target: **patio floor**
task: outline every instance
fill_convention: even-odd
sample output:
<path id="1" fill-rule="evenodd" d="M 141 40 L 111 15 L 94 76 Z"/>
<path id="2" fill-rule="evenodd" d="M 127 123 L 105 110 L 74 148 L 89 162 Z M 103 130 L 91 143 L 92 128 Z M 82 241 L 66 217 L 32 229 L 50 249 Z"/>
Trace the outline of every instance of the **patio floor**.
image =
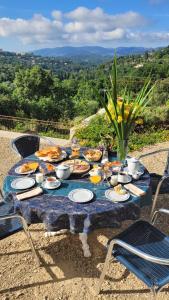
<path id="1" fill-rule="evenodd" d="M 128 273 L 119 263 L 113 263 L 102 287 L 102 292 L 97 298 L 93 294 L 94 288 L 96 287 L 103 265 L 106 253 L 104 245 L 106 244 L 107 239 L 116 234 L 130 224 L 130 222 L 125 222 L 122 229 L 116 230 L 109 229 L 103 230 L 97 230 L 89 235 L 89 243 L 92 254 L 92 258 L 84 258 L 80 243 L 78 236 L 69 234 L 45 238 L 44 233 L 44 227 L 41 225 L 36 225 L 29 227 L 37 248 L 44 263 L 43 267 L 37 268 L 32 257 L 31 253 L 23 232 L 19 232 L 7 238 L 0 241 L 0 299 L 5 300 L 21 299 L 22 300 L 81 300 L 108 299 L 133 300 L 137 299 L 144 300 L 150 298 L 149 290 L 133 275 Z M 19 158 L 11 151 L 9 146 L 10 138 L 1 137 L 0 150 L 0 172 L 3 173 L 0 177 L 0 184 L 2 185 L 3 179 L 8 170 Z M 149 171 L 161 174 L 164 167 L 164 156 L 160 154 L 160 157 L 144 159 L 144 163 L 147 167 Z M 158 226 L 164 231 L 169 233 L 169 220 L 160 218 Z M 169 207 L 169 197 L 165 194 L 160 196 L 159 206 Z M 147 152 L 164 147 L 169 147 L 169 143 L 165 143 L 144 149 L 142 152 Z M 159 294 L 159 299 L 169 299 L 169 287 L 167 287 Z M 145 208 L 142 214 L 144 218 L 148 218 L 150 209 Z"/>

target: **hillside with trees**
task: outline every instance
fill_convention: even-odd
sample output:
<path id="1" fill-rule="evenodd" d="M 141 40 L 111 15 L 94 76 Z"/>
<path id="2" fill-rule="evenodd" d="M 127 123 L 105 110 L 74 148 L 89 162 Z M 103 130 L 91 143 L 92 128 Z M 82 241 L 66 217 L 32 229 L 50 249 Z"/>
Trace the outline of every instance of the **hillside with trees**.
<path id="1" fill-rule="evenodd" d="M 64 57 L 60 58 L 35 56 L 31 54 L 19 54 L 7 52 L 0 52 L 0 114 L 21 117 L 63 122 L 64 120 L 71 121 L 84 118 L 96 113 L 101 106 L 100 98 L 106 98 L 106 90 L 109 85 L 109 75 L 111 72 L 113 59 L 100 64 L 86 62 L 80 63 L 73 62 L 72 60 Z M 126 86 L 133 96 L 139 91 L 148 77 L 151 78 L 152 84 L 156 83 L 156 87 L 154 91 L 153 99 L 149 106 L 145 111 L 144 116 L 144 128 L 155 126 L 162 128 L 168 127 L 169 105 L 169 70 L 168 66 L 169 56 L 169 47 L 154 51 L 146 52 L 142 55 L 131 55 L 117 58 L 118 76 L 118 94 L 121 96 Z"/>

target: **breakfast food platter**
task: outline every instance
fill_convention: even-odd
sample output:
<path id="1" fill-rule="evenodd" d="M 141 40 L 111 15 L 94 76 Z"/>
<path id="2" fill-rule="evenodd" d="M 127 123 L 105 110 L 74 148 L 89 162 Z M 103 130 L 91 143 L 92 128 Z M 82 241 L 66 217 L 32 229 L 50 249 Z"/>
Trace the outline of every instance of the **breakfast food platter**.
<path id="1" fill-rule="evenodd" d="M 15 172 L 16 174 L 25 175 L 29 174 L 34 173 L 39 166 L 39 163 L 31 161 L 32 162 L 29 162 L 25 163 L 20 166 L 18 166 L 15 170 Z"/>
<path id="2" fill-rule="evenodd" d="M 102 152 L 100 150 L 96 149 L 87 149 L 89 150 L 85 150 L 83 154 L 84 158 L 88 161 L 93 162 L 99 161 L 100 160 L 102 156 Z"/>
<path id="3" fill-rule="evenodd" d="M 68 166 L 72 167 L 72 173 L 75 174 L 82 174 L 89 171 L 90 169 L 90 164 L 87 162 L 80 159 L 75 159 L 73 160 L 67 160 L 61 163 L 63 165 L 70 165 Z"/>
<path id="4" fill-rule="evenodd" d="M 52 147 L 48 147 L 35 152 L 35 156 L 36 156 L 41 160 L 45 161 L 46 162 L 57 162 L 61 161 L 67 157 L 67 155 L 66 151 L 62 150 L 59 146 L 54 146 Z"/>
<path id="5" fill-rule="evenodd" d="M 122 165 L 120 161 L 118 161 L 116 160 L 111 162 L 109 161 L 105 163 L 105 167 L 113 168 L 120 167 L 122 166 L 120 165 Z"/>

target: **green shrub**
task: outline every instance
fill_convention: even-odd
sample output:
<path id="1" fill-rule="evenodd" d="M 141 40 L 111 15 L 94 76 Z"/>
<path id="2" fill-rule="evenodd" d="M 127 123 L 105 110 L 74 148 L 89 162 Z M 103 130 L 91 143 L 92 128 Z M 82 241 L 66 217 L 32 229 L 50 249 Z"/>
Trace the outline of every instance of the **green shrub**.
<path id="1" fill-rule="evenodd" d="M 105 120 L 104 116 L 96 116 L 95 118 L 91 120 L 88 126 L 81 128 L 76 132 L 76 136 L 81 142 L 83 144 L 87 146 L 91 146 L 94 147 L 98 145 L 104 138 L 110 135 L 113 138 L 114 130 L 110 124 Z"/>
<path id="2" fill-rule="evenodd" d="M 169 105 L 162 105 L 164 106 L 153 107 L 155 106 L 148 107 L 147 106 L 143 113 L 144 114 L 142 114 L 144 118 L 145 125 L 149 125 L 153 126 L 154 125 L 158 125 L 158 123 L 167 122 L 169 119 Z"/>
<path id="3" fill-rule="evenodd" d="M 146 146 L 167 141 L 169 141 L 169 130 L 157 130 L 155 131 L 151 129 L 150 130 L 144 133 L 139 134 L 134 132 L 131 136 L 129 142 L 129 147 L 130 151 L 138 150 Z"/>
<path id="4" fill-rule="evenodd" d="M 77 129 L 76 135 L 79 140 L 80 140 L 81 144 L 82 145 L 86 146 L 95 147 L 99 145 L 103 140 L 106 136 L 111 136 L 113 141 L 114 133 L 112 126 L 108 123 L 107 122 L 103 116 L 98 116 L 91 120 L 91 121 L 88 126 L 85 127 L 78 130 Z M 131 151 L 138 150 L 144 147 L 145 146 L 161 142 L 169 141 L 169 130 L 159 129 L 154 129 L 154 125 L 150 126 L 141 130 L 141 132 L 134 132 L 130 135 L 129 142 L 129 150 Z M 153 116 L 153 110 L 152 112 L 152 116 L 149 110 L 149 123 L 152 117 L 155 121 L 155 118 L 156 114 L 154 114 Z M 159 118 L 161 117 L 160 115 L 160 111 L 164 111 L 163 107 L 160 107 L 155 111 L 157 112 L 159 108 Z M 114 150 L 116 149 L 115 140 L 114 143 L 114 147 L 113 145 Z M 148 110 L 147 113 L 147 119 L 148 117 Z"/>

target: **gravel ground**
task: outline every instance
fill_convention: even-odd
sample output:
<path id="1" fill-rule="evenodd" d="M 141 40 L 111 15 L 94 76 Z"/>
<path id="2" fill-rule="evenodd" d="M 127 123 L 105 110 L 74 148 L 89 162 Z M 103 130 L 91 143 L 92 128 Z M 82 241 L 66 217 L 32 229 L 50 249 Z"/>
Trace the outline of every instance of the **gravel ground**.
<path id="1" fill-rule="evenodd" d="M 114 230 L 110 229 L 102 230 L 97 230 L 89 235 L 89 243 L 92 254 L 92 258 L 84 258 L 80 242 L 77 235 L 63 234 L 59 236 L 45 238 L 43 225 L 36 225 L 30 226 L 31 233 L 44 264 L 43 267 L 37 268 L 36 266 L 23 232 L 18 233 L 0 241 L 0 299 L 5 300 L 21 299 L 22 300 L 83 300 L 106 300 L 111 299 L 132 300 L 139 299 L 141 300 L 150 298 L 149 290 L 133 275 L 128 273 L 123 266 L 116 262 L 112 262 L 111 266 L 103 285 L 101 294 L 98 297 L 94 296 L 94 289 L 96 288 L 105 257 L 106 252 L 105 247 L 108 238 L 116 234 L 130 224 L 130 222 L 125 222 L 120 230 Z M 0 184 L 2 185 L 3 179 L 8 170 L 19 158 L 11 150 L 9 146 L 10 139 L 1 138 L 0 149 L 0 173 L 1 171 Z M 149 171 L 161 174 L 164 168 L 164 163 L 165 157 L 161 154 L 160 157 L 150 157 L 144 159 L 144 163 L 147 167 Z M 152 147 L 146 148 L 139 152 L 134 153 L 135 156 L 165 147 L 169 147 L 169 143 L 163 143 Z M 167 286 L 159 295 L 159 299 L 169 299 L 169 289 Z M 167 220 L 160 219 L 159 225 L 166 233 L 166 226 L 169 234 L 169 228 L 166 224 Z M 167 195 L 162 195 L 158 205 L 167 206 Z M 148 218 L 150 209 L 145 208 L 142 214 L 144 218 Z"/>

